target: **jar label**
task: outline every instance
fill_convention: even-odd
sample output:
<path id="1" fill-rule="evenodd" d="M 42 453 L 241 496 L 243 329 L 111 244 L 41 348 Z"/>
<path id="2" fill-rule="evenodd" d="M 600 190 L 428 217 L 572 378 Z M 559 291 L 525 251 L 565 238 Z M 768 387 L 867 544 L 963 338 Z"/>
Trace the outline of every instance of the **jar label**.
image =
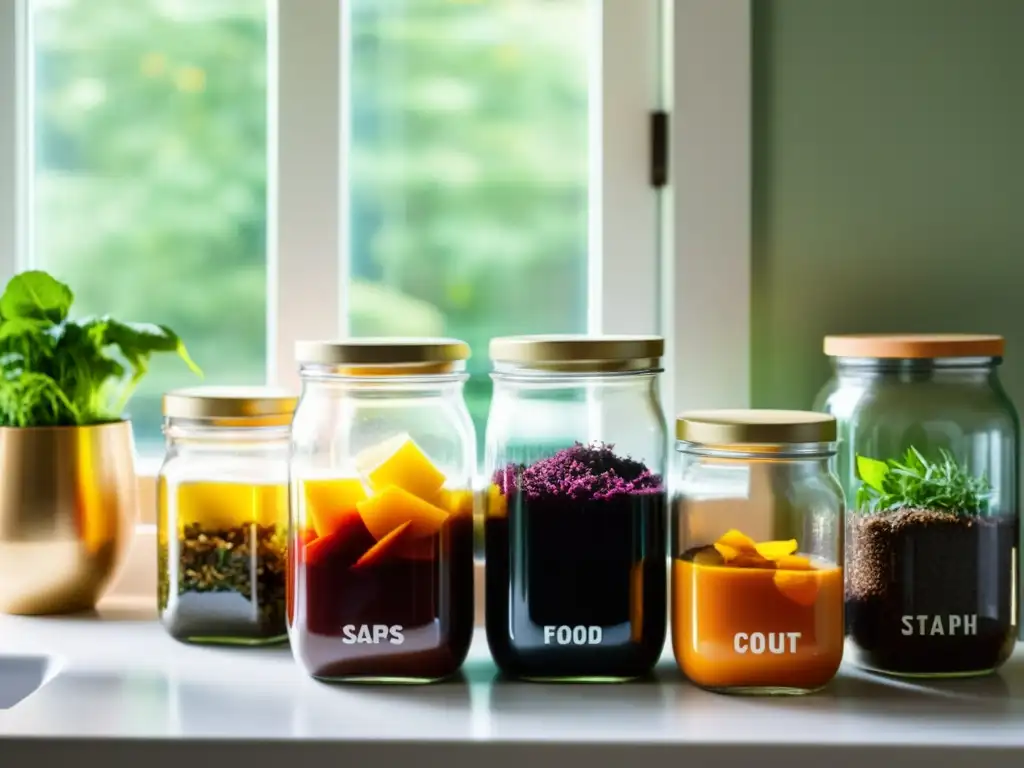
<path id="1" fill-rule="evenodd" d="M 369 625 L 354 625 L 350 624 L 343 627 L 342 640 L 343 644 L 378 644 L 386 642 L 395 645 L 401 645 L 404 641 L 403 627 L 399 625 L 385 625 L 381 624 Z"/>
<path id="2" fill-rule="evenodd" d="M 601 643 L 603 634 L 601 626 L 569 626 L 565 625 L 557 626 L 544 626 L 544 641 L 545 645 L 555 644 L 560 645 L 596 645 Z"/>
<path id="3" fill-rule="evenodd" d="M 953 614 L 948 616 L 936 615 L 902 615 L 902 636 L 977 636 L 977 614 L 967 614 L 963 615 Z"/>
<path id="4" fill-rule="evenodd" d="M 798 632 L 771 632 L 767 633 L 755 632 L 751 633 L 739 632 L 734 635 L 733 646 L 735 652 L 739 654 L 749 654 L 759 655 L 767 652 L 775 655 L 796 654 L 798 642 L 803 633 Z"/>

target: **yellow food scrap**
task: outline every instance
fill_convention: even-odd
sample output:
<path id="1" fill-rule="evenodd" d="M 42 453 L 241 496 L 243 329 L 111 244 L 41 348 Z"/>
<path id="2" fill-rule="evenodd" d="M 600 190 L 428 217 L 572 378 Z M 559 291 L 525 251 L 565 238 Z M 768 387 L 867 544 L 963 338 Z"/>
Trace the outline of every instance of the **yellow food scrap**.
<path id="1" fill-rule="evenodd" d="M 474 493 L 470 490 L 458 490 L 442 489 L 439 493 L 436 499 L 436 505 L 446 510 L 451 514 L 472 515 L 474 508 Z"/>
<path id="2" fill-rule="evenodd" d="M 758 554 L 767 559 L 772 560 L 777 560 L 785 556 L 792 555 L 797 549 L 797 543 L 796 539 L 791 539 L 782 541 L 768 541 L 755 544 L 755 548 Z"/>
<path id="3" fill-rule="evenodd" d="M 430 461 L 422 450 L 410 439 L 406 439 L 392 454 L 367 474 L 369 484 L 374 491 L 381 491 L 391 486 L 396 486 L 423 500 L 434 500 L 444 484 L 445 476 Z"/>
<path id="4" fill-rule="evenodd" d="M 361 481 L 357 478 L 340 478 L 338 479 L 324 479 L 306 480 L 302 483 L 306 504 L 307 522 L 311 524 L 318 536 L 325 536 L 336 530 L 342 517 L 367 498 L 367 494 Z"/>
<path id="5" fill-rule="evenodd" d="M 756 542 L 738 530 L 732 529 L 719 538 L 713 546 L 723 560 L 725 565 L 735 567 L 800 570 L 812 570 L 810 559 L 794 554 L 798 548 L 797 539 L 760 542 Z"/>
<path id="6" fill-rule="evenodd" d="M 786 597 L 799 605 L 806 607 L 813 606 L 817 598 L 819 589 L 819 580 L 815 572 L 802 572 L 790 570 L 777 570 L 773 577 L 776 588 Z"/>
<path id="7" fill-rule="evenodd" d="M 756 552 L 756 545 L 753 539 L 733 528 L 721 536 L 716 543 L 730 547 L 740 552 Z"/>
<path id="8" fill-rule="evenodd" d="M 406 522 L 410 523 L 407 535 L 412 538 L 421 538 L 437 534 L 448 515 L 447 511 L 416 496 L 397 486 L 390 486 L 356 505 L 364 524 L 374 538 L 378 541 Z"/>
<path id="9" fill-rule="evenodd" d="M 732 546 L 718 542 L 716 542 L 713 546 L 727 564 L 733 561 L 740 555 L 740 550 Z"/>
<path id="10" fill-rule="evenodd" d="M 748 568 L 775 569 L 775 562 L 762 557 L 755 553 L 748 553 L 742 552 L 735 559 L 727 561 L 727 565 L 733 567 Z"/>
<path id="11" fill-rule="evenodd" d="M 497 484 L 491 484 L 488 488 L 486 502 L 486 516 L 496 518 L 503 518 L 507 516 L 507 499 Z"/>
<path id="12" fill-rule="evenodd" d="M 801 571 L 806 571 L 813 570 L 812 564 L 809 558 L 797 555 L 786 555 L 775 560 L 776 568 L 780 570 Z"/>
<path id="13" fill-rule="evenodd" d="M 353 458 L 357 472 L 364 476 L 382 464 L 394 454 L 407 442 L 412 439 L 408 433 L 401 433 L 362 450 Z"/>

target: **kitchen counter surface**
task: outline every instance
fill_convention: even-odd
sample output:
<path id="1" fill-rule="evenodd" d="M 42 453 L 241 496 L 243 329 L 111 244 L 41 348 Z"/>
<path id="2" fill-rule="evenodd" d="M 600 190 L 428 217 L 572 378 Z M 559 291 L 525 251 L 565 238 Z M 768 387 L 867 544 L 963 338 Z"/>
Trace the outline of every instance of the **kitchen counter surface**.
<path id="1" fill-rule="evenodd" d="M 498 681 L 481 632 L 459 681 L 428 686 L 328 686 L 308 679 L 293 662 L 287 648 L 253 650 L 193 647 L 175 643 L 164 634 L 151 610 L 109 603 L 93 616 L 50 618 L 0 617 L 0 707 L 9 706 L 3 694 L 36 668 L 46 682 L 24 700 L 0 711 L 0 764 L 5 768 L 27 765 L 81 765 L 83 757 L 107 767 L 145 764 L 146 768 L 233 761 L 246 768 L 311 765 L 342 759 L 350 766 L 405 764 L 500 767 L 561 765 L 622 766 L 637 760 L 704 760 L 719 766 L 784 765 L 862 765 L 865 760 L 927 760 L 931 768 L 983 762 L 985 768 L 1024 765 L 1024 649 L 1020 647 L 999 676 L 941 683 L 889 681 L 846 668 L 826 692 L 810 697 L 779 699 L 724 697 L 703 692 L 685 683 L 675 669 L 668 650 L 653 682 L 612 685 L 547 685 Z"/>

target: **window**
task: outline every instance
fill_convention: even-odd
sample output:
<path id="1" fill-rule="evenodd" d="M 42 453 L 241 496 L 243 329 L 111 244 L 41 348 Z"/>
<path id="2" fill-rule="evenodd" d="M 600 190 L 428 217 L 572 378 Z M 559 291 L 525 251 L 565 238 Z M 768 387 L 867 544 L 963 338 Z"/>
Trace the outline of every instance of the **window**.
<path id="1" fill-rule="evenodd" d="M 295 383 L 294 341 L 348 333 L 367 335 L 447 334 L 466 338 L 475 349 L 468 398 L 481 433 L 489 395 L 487 341 L 493 334 L 570 331 L 666 333 L 671 353 L 702 370 L 674 384 L 693 406 L 745 388 L 745 299 L 737 305 L 729 280 L 743 281 L 746 221 L 732 217 L 746 206 L 748 158 L 734 146 L 746 129 L 748 4 L 641 0 L 304 0 L 134 0 L 20 0 L 0 6 L 0 105 L 0 146 L 0 279 L 32 265 L 54 271 L 77 291 L 76 311 L 165 323 L 180 332 L 211 383 Z M 159 453 L 160 393 L 196 381 L 176 360 L 159 360 L 129 407 L 141 454 Z M 676 135 L 694 140 L 693 153 L 674 149 L 672 190 L 654 190 L 649 181 L 649 114 L 672 98 L 689 118 Z M 707 364 L 724 356 L 735 362 L 719 377 Z M 658 50 L 675 37 L 675 67 Z M 718 317 L 729 332 L 709 331 Z"/>
<path id="2" fill-rule="evenodd" d="M 76 294 L 74 312 L 166 324 L 180 334 L 210 383 L 263 383 L 266 369 L 267 12 L 264 0 L 134 0 L 129 9 L 122 0 L 34 0 L 30 22 L 34 77 L 31 114 L 35 153 L 30 187 L 31 265 L 46 269 L 71 285 Z M 162 449 L 160 401 L 163 390 L 199 383 L 178 359 L 158 357 L 129 405 L 139 451 L 154 454 Z"/>
<path id="3" fill-rule="evenodd" d="M 486 350 L 490 337 L 512 332 L 584 332 L 587 326 L 588 38 L 576 32 L 586 29 L 593 6 L 586 0 L 496 0 L 474 3 L 445 0 L 352 0 L 348 5 L 348 202 L 347 317 L 349 330 L 356 335 L 447 335 L 467 340 L 474 351 L 466 398 L 481 436 L 491 393 Z"/>

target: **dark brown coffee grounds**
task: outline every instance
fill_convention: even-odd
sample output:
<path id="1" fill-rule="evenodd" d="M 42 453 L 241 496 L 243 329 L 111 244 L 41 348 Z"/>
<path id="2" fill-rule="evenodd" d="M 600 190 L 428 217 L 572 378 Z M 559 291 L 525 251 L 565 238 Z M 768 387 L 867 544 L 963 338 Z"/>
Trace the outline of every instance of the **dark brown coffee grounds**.
<path id="1" fill-rule="evenodd" d="M 1015 517 L 958 515 L 941 510 L 911 508 L 876 514 L 852 514 L 848 520 L 846 563 L 847 635 L 853 640 L 856 651 L 854 661 L 872 669 L 893 673 L 932 675 L 979 673 L 998 667 L 1012 649 L 1016 633 L 1016 619 L 1012 613 L 1013 600 L 1012 565 L 1018 533 Z"/>

